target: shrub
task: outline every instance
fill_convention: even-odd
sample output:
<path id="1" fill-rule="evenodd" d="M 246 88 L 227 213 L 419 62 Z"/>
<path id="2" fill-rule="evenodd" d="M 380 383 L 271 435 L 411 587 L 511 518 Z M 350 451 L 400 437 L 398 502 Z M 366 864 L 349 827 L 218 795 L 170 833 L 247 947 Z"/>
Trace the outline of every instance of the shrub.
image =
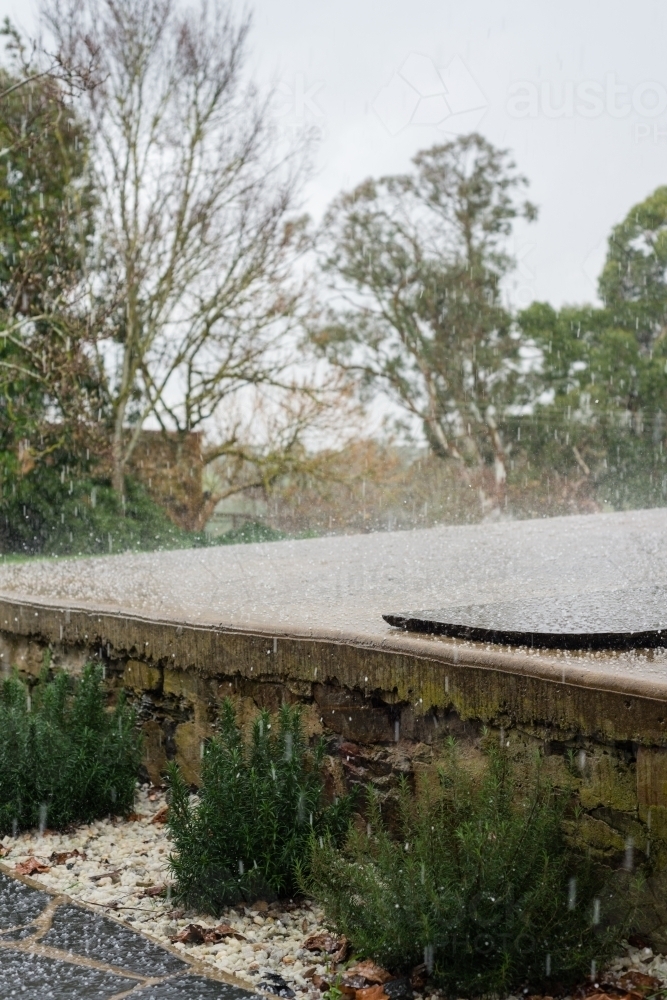
<path id="1" fill-rule="evenodd" d="M 452 996 L 501 994 L 527 984 L 548 993 L 591 972 L 591 962 L 602 963 L 626 927 L 608 922 L 612 901 L 607 873 L 569 849 L 560 831 L 565 804 L 541 778 L 538 763 L 522 795 L 518 793 L 510 762 L 503 750 L 490 751 L 483 778 L 476 783 L 462 770 L 452 744 L 435 782 L 422 781 L 416 797 L 404 780 L 400 788 L 398 829 L 393 837 L 383 822 L 377 795 L 369 790 L 367 834 L 353 828 L 342 850 L 330 841 L 314 842 L 310 873 L 302 885 L 323 904 L 329 921 L 350 939 L 356 950 L 398 972 L 405 972 L 424 961 L 435 983 Z"/>
<path id="2" fill-rule="evenodd" d="M 121 696 L 113 712 L 106 711 L 101 668 L 89 663 L 78 681 L 60 672 L 50 681 L 45 672 L 31 694 L 16 676 L 5 679 L 0 690 L 0 835 L 42 824 L 59 830 L 72 822 L 87 822 L 110 813 L 127 813 L 133 805 L 136 778 L 141 759 L 141 741 L 134 724 L 134 717 Z"/>
<path id="3" fill-rule="evenodd" d="M 175 763 L 169 766 L 170 801 L 169 826 L 177 852 L 169 858 L 181 901 L 217 916 L 225 906 L 262 897 L 270 899 L 293 893 L 297 885 L 295 874 L 297 867 L 307 865 L 311 835 L 326 836 L 333 843 L 339 842 L 347 829 L 353 800 L 347 795 L 330 805 L 323 804 L 323 772 L 324 744 L 321 740 L 312 752 L 307 747 L 299 708 L 284 705 L 279 714 L 278 725 L 272 728 L 269 714 L 264 710 L 254 723 L 250 742 L 244 742 L 231 702 L 227 699 L 223 706 L 219 734 L 205 745 L 198 805 L 190 804 L 189 791 Z"/>

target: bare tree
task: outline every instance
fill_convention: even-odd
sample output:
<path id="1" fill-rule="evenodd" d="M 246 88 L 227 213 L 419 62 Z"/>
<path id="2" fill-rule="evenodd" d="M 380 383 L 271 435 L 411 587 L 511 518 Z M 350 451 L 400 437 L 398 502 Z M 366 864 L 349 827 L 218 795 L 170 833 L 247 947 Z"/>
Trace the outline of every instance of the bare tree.
<path id="1" fill-rule="evenodd" d="M 271 125 L 270 103 L 245 81 L 244 64 L 250 22 L 247 17 L 235 21 L 221 0 L 201 4 L 198 10 L 183 9 L 171 0 L 50 0 L 44 13 L 63 65 L 78 65 L 95 56 L 97 83 L 86 90 L 85 103 L 99 203 L 96 239 L 88 274 L 94 347 L 103 376 L 112 445 L 112 483 L 122 493 L 126 467 L 148 415 L 153 413 L 164 428 L 185 432 L 208 425 L 221 404 L 247 386 L 270 386 L 289 395 L 295 383 L 287 374 L 295 358 L 287 348 L 302 289 L 289 276 L 302 245 L 302 223 L 292 218 L 307 159 L 307 137 L 283 149 Z"/>

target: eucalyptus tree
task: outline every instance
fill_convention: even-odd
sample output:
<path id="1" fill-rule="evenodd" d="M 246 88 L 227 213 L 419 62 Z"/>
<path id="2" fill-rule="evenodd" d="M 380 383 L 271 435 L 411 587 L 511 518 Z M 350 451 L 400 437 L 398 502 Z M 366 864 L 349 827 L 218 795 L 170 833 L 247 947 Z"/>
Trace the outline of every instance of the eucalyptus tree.
<path id="1" fill-rule="evenodd" d="M 221 407 L 250 388 L 266 387 L 289 396 L 303 386 L 287 374 L 294 360 L 289 335 L 301 294 L 292 268 L 303 242 L 303 223 L 295 214 L 296 200 L 306 167 L 308 136 L 283 141 L 272 125 L 270 97 L 264 100 L 246 78 L 245 65 L 250 20 L 234 17 L 222 0 L 185 8 L 170 0 L 47 0 L 46 16 L 62 64 L 78 65 L 95 55 L 96 81 L 86 92 L 83 110 L 90 134 L 92 167 L 99 198 L 94 255 L 88 266 L 94 348 L 108 401 L 114 489 L 122 494 L 127 465 L 148 415 L 153 414 L 165 429 L 183 433 L 209 426 Z M 217 442 L 216 454 L 237 446 L 238 421 L 231 422 L 231 440 Z"/>
<path id="2" fill-rule="evenodd" d="M 661 186 L 642 202 L 632 207 L 623 221 L 614 227 L 610 236 L 606 260 L 599 282 L 600 295 L 618 327 L 630 330 L 644 353 L 649 353 L 657 343 L 667 337 L 667 186 Z"/>
<path id="3" fill-rule="evenodd" d="M 512 398 L 512 384 L 520 374 L 519 342 L 502 301 L 501 282 L 514 264 L 506 246 L 516 218 L 535 219 L 535 207 L 518 194 L 526 184 L 508 155 L 475 133 L 418 153 L 411 173 L 369 180 L 337 198 L 327 212 L 319 237 L 323 270 L 329 281 L 329 304 L 312 334 L 320 349 L 367 388 L 384 392 L 422 426 L 431 449 L 441 457 L 474 464 L 494 464 L 497 484 L 501 490 L 506 476 L 506 451 L 502 434 L 503 412 Z"/>

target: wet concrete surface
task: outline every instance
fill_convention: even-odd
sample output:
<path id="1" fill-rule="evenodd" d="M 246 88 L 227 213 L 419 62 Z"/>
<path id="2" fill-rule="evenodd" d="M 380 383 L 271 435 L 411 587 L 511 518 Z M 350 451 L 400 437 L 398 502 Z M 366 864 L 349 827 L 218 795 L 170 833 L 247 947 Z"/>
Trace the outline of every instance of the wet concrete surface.
<path id="1" fill-rule="evenodd" d="M 257 995 L 234 984 L 204 975 L 177 955 L 129 927 L 70 901 L 65 897 L 44 892 L 5 871 L 0 872 L 0 971 L 0 998 L 20 997 L 27 1000 L 118 1000 L 122 997 L 140 997 L 146 1000 L 258 1000 Z"/>
<path id="2" fill-rule="evenodd" d="M 41 607 L 64 611 L 47 639 L 68 638 L 68 611 L 98 612 L 127 622 L 127 642 L 138 648 L 157 648 L 157 632 L 138 642 L 142 621 L 227 633 L 272 636 L 275 641 L 308 639 L 502 669 L 591 685 L 610 681 L 615 690 L 631 690 L 661 699 L 667 696 L 667 653 L 664 649 L 588 654 L 530 649 L 407 633 L 382 620 L 383 613 L 414 609 L 440 609 L 503 602 L 573 598 L 595 600 L 593 594 L 667 585 L 667 509 L 651 510 L 325 538 L 67 560 L 46 560 L 0 567 L 0 598 L 26 604 L 25 621 L 7 605 L 0 628 L 29 635 Z M 114 641 L 108 619 L 100 619 L 99 640 Z M 77 629 L 77 642 L 89 631 L 82 618 Z M 181 657 L 195 666 L 197 658 L 188 647 Z M 269 643 L 264 657 L 276 650 Z"/>

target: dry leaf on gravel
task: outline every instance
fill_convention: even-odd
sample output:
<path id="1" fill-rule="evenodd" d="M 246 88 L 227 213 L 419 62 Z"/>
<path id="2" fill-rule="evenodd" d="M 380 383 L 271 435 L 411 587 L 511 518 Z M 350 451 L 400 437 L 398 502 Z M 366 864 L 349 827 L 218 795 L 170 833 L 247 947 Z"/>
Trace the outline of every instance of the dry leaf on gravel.
<path id="1" fill-rule="evenodd" d="M 377 984 L 356 991 L 355 1000 L 389 1000 L 382 984 Z"/>
<path id="2" fill-rule="evenodd" d="M 40 874 L 50 871 L 50 866 L 43 863 L 34 857 L 29 857 L 27 860 L 16 865 L 14 871 L 20 875 L 30 876 L 34 874 Z"/>
<path id="3" fill-rule="evenodd" d="M 159 896 L 163 894 L 167 888 L 165 884 L 160 884 L 151 886 L 144 889 L 140 894 L 140 898 L 153 897 Z"/>
<path id="4" fill-rule="evenodd" d="M 621 976 L 618 981 L 619 986 L 629 992 L 636 992 L 642 995 L 655 992 L 661 988 L 661 981 L 656 977 L 641 972 L 637 970 L 630 970 Z"/>
<path id="5" fill-rule="evenodd" d="M 78 848 L 71 851 L 53 852 L 50 856 L 49 860 L 53 866 L 59 866 L 65 864 L 70 858 L 78 858 L 81 860 L 86 860 L 86 852 L 79 852 Z"/>
<path id="6" fill-rule="evenodd" d="M 336 951 L 339 946 L 338 938 L 331 934 L 324 932 L 311 934 L 303 943 L 303 948 L 312 951 L 322 951 L 328 953 Z"/>
<path id="7" fill-rule="evenodd" d="M 0 858 L 1 858 L 9 854 L 9 849 L 0 844 Z"/>
<path id="8" fill-rule="evenodd" d="M 159 809 L 152 818 L 150 822 L 153 824 L 162 824 L 167 822 L 169 807 L 168 805 L 165 805 Z"/>
<path id="9" fill-rule="evenodd" d="M 327 992 L 330 988 L 330 981 L 318 974 L 312 975 L 312 982 L 314 986 L 322 992 Z"/>
<path id="10" fill-rule="evenodd" d="M 145 817 L 141 814 L 135 812 L 131 812 L 125 818 L 127 822 L 137 822 L 143 820 Z"/>
<path id="11" fill-rule="evenodd" d="M 239 940 L 246 940 L 243 934 L 237 931 L 228 924 L 221 924 L 213 928 L 208 928 L 198 924 L 189 924 L 184 929 L 169 939 L 173 943 L 198 944 L 203 943 L 217 943 L 227 937 L 234 937 Z"/>
<path id="12" fill-rule="evenodd" d="M 361 976 L 370 984 L 383 984 L 389 981 L 395 977 L 378 965 L 368 959 L 349 967 L 346 971 L 346 978 L 352 976 Z"/>

